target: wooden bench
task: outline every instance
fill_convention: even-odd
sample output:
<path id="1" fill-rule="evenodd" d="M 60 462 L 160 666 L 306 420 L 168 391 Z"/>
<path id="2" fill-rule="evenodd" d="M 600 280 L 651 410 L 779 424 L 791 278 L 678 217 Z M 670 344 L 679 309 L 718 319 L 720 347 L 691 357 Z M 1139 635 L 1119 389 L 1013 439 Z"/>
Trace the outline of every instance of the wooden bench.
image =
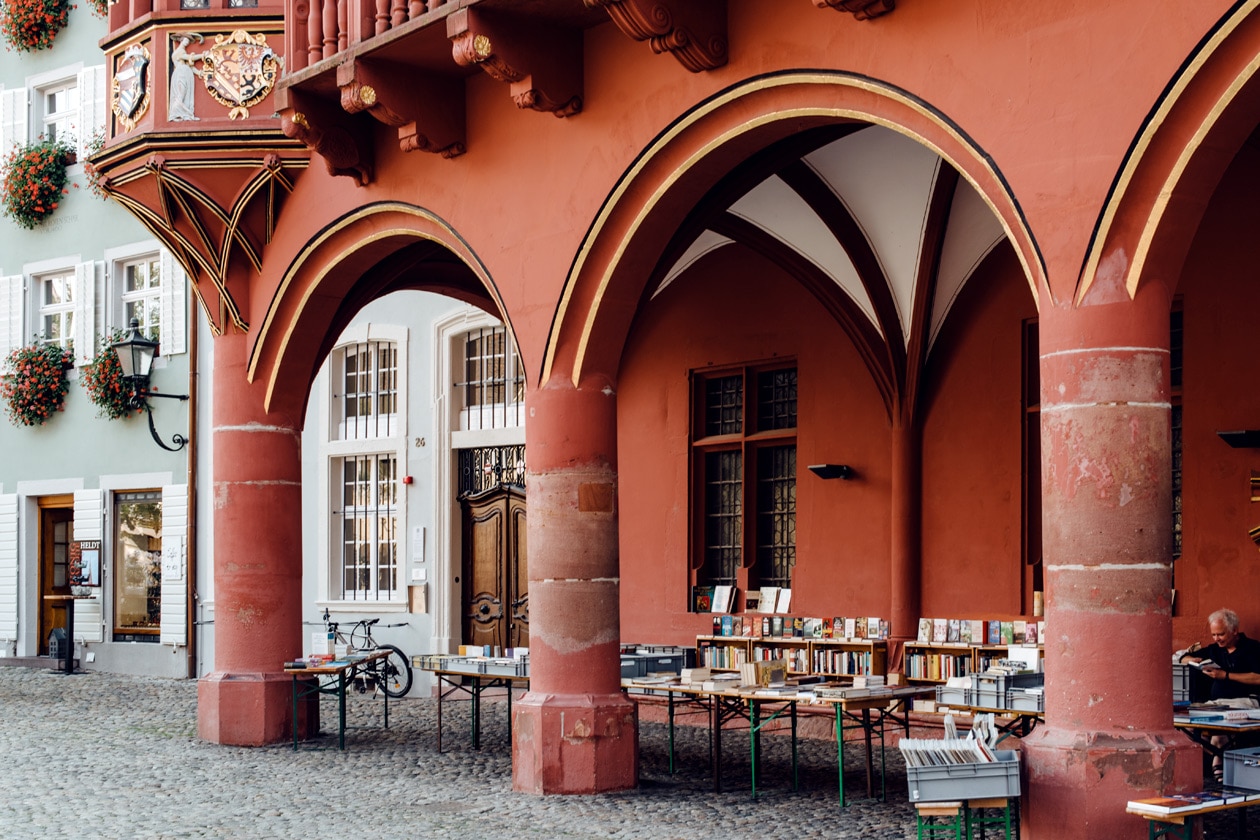
<path id="1" fill-rule="evenodd" d="M 1244 840 L 1247 832 L 1247 808 L 1260 805 L 1260 799 L 1239 802 L 1195 805 L 1186 810 L 1172 814 L 1158 815 L 1126 807 L 1126 812 L 1143 817 L 1148 821 L 1148 840 L 1190 840 L 1194 837 L 1197 818 L 1205 814 L 1231 810 L 1237 812 L 1237 840 Z"/>
<path id="2" fill-rule="evenodd" d="M 992 835 L 1009 840 L 1018 836 L 1018 822 L 1012 819 L 1012 810 L 1017 807 L 1018 800 L 1003 798 L 915 803 L 918 840 L 940 840 L 947 837 L 956 840 L 984 840 L 988 828 L 1001 829 Z M 1001 814 L 985 815 L 985 810 L 1000 809 Z"/>

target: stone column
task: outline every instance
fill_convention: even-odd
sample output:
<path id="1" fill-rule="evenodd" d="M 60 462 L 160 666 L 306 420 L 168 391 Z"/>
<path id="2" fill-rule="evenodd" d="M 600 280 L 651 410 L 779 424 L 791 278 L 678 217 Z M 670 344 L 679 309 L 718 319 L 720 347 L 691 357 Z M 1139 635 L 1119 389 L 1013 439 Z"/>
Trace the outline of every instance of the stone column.
<path id="1" fill-rule="evenodd" d="M 1158 283 L 1150 283 L 1131 302 L 1120 287 L 1100 302 L 1076 307 L 1044 304 L 1040 314 L 1043 549 L 1046 591 L 1046 723 L 1023 743 L 1026 766 L 1025 825 L 1031 838 L 1092 837 L 1145 838 L 1146 823 L 1123 813 L 1126 800 L 1202 787 L 1200 750 L 1172 726 L 1170 565 L 1171 515 L 1169 364 L 1169 294 Z"/>
<path id="2" fill-rule="evenodd" d="M 282 741 L 291 737 L 292 704 L 291 681 L 282 671 L 282 664 L 303 652 L 301 593 L 302 563 L 300 430 L 294 416 L 264 411 L 261 388 L 246 381 L 248 336 L 233 333 L 214 340 L 212 433 L 213 437 L 214 631 L 214 670 L 198 685 L 198 735 L 216 743 L 252 746 Z"/>
<path id="3" fill-rule="evenodd" d="M 637 783 L 637 709 L 620 691 L 619 576 L 616 452 L 616 395 L 609 382 L 603 380 L 577 388 L 554 380 L 544 388 L 528 392 L 526 426 L 530 626 L 530 691 L 513 706 L 513 789 L 538 794 L 603 792 L 633 788 Z"/>
<path id="4" fill-rule="evenodd" d="M 921 506 L 922 484 L 922 445 L 920 424 L 898 419 L 893 424 L 891 446 L 891 606 L 890 619 L 893 662 L 901 665 L 905 641 L 916 639 L 918 618 L 921 614 L 921 550 L 922 528 Z"/>

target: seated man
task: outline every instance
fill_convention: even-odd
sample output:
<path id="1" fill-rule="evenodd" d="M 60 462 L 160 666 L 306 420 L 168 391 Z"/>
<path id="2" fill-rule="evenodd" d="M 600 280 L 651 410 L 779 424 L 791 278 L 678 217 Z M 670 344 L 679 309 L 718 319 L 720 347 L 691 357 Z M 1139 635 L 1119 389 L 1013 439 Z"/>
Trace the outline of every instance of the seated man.
<path id="1" fill-rule="evenodd" d="M 1233 610 L 1219 609 L 1209 615 L 1209 629 L 1214 644 L 1187 652 L 1181 661 L 1210 662 L 1201 669 L 1202 676 L 1211 679 L 1210 694 L 1211 700 L 1246 697 L 1260 692 L 1260 642 L 1249 638 L 1239 630 L 1239 618 Z M 1222 759 L 1213 755 L 1212 768 L 1217 781 L 1221 781 Z M 1211 738 L 1212 745 L 1222 750 L 1229 746 L 1229 739 L 1218 735 Z"/>
<path id="2" fill-rule="evenodd" d="M 1249 638 L 1239 630 L 1239 617 L 1233 610 L 1219 609 L 1209 615 L 1209 630 L 1214 643 L 1181 657 L 1183 661 L 1202 662 L 1210 660 L 1213 664 L 1203 667 L 1202 673 L 1213 681 L 1211 687 L 1211 699 L 1235 698 L 1260 693 L 1260 642 Z"/>

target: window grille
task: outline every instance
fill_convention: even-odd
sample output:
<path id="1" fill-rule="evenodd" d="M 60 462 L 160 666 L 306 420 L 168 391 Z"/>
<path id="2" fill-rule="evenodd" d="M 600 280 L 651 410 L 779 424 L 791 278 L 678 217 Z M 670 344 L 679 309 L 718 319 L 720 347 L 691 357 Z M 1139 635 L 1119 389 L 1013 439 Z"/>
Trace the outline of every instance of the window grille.
<path id="1" fill-rule="evenodd" d="M 525 448 L 523 444 L 510 446 L 469 448 L 458 451 L 459 473 L 459 496 L 473 495 L 503 484 L 525 487 Z"/>
<path id="2" fill-rule="evenodd" d="M 346 600 L 391 600 L 399 586 L 399 570 L 397 520 L 397 458 L 391 454 L 372 454 L 340 458 L 342 481 L 342 510 L 333 512 L 341 521 L 340 568 L 341 599 Z"/>
<path id="3" fill-rule="evenodd" d="M 463 381 L 455 384 L 460 396 L 461 413 L 460 426 L 463 431 L 523 426 L 524 394 L 524 378 L 518 356 L 505 328 L 500 326 L 469 331 L 465 336 Z"/>
<path id="4" fill-rule="evenodd" d="M 397 434 L 398 412 L 398 351 L 394 341 L 366 341 L 343 347 L 340 351 L 341 389 L 334 397 L 339 398 L 338 437 L 343 440 L 356 440 L 391 437 Z"/>

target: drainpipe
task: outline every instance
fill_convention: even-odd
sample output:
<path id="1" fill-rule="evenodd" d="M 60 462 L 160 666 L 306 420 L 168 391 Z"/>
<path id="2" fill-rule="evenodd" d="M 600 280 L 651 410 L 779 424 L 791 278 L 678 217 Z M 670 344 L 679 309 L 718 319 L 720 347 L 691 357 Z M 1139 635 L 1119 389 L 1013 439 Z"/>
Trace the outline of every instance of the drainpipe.
<path id="1" fill-rule="evenodd" d="M 198 677 L 197 632 L 197 585 L 196 494 L 197 458 L 199 443 L 197 429 L 198 396 L 199 315 L 194 296 L 189 296 L 188 321 L 190 325 L 189 348 L 188 410 L 189 414 L 189 444 L 187 448 L 187 474 L 186 479 L 187 495 L 186 562 L 186 623 L 187 677 L 193 680 Z"/>

